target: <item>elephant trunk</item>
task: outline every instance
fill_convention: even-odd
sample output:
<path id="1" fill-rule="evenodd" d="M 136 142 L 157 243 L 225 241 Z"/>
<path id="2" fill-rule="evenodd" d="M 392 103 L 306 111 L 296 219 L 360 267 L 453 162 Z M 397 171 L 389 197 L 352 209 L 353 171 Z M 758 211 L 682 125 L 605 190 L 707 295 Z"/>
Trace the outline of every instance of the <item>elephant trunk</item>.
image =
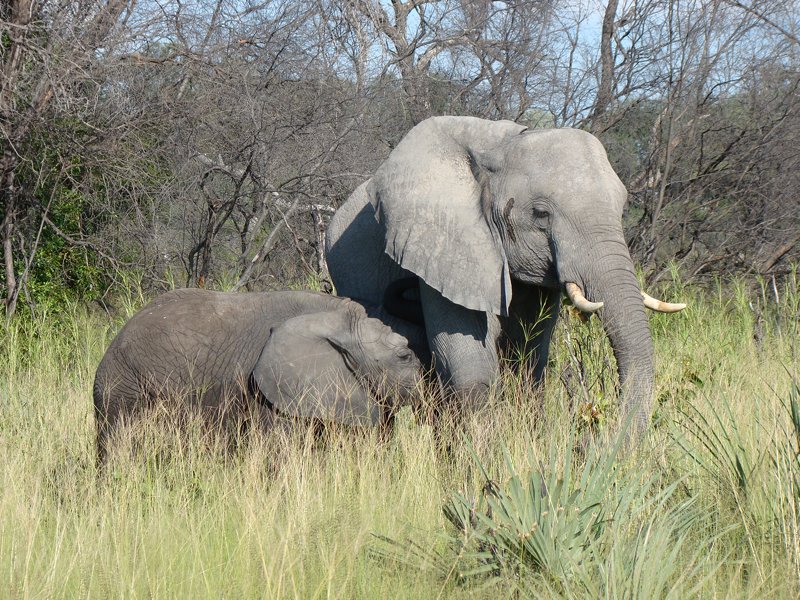
<path id="1" fill-rule="evenodd" d="M 630 418 L 629 438 L 636 439 L 646 428 L 651 415 L 654 389 L 654 351 L 647 316 L 631 259 L 623 241 L 616 240 L 605 248 L 601 246 L 594 249 L 599 254 L 590 261 L 592 267 L 584 271 L 582 277 L 586 296 L 594 302 L 603 302 L 603 307 L 598 313 L 608 336 L 617 362 L 620 384 L 620 423 L 624 425 Z"/>

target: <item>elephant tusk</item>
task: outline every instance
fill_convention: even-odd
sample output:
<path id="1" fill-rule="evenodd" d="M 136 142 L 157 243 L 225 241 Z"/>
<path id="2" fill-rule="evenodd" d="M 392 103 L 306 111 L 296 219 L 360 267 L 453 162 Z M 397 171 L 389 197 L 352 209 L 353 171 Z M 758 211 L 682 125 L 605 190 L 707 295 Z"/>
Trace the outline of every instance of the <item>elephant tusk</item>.
<path id="1" fill-rule="evenodd" d="M 594 313 L 604 306 L 604 302 L 592 302 L 586 299 L 582 291 L 578 285 L 569 281 L 565 286 L 567 294 L 573 305 L 581 311 L 587 313 Z"/>
<path id="2" fill-rule="evenodd" d="M 649 309 L 657 312 L 666 313 L 674 313 L 682 310 L 688 306 L 684 303 L 667 303 L 652 297 L 642 291 L 641 293 L 644 300 L 644 305 Z"/>

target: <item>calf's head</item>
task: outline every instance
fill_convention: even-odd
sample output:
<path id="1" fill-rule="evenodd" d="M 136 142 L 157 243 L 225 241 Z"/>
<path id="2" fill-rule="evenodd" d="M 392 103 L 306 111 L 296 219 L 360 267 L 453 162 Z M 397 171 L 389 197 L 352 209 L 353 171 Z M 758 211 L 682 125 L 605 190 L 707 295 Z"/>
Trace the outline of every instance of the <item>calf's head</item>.
<path id="1" fill-rule="evenodd" d="M 422 368 L 419 360 L 410 349 L 406 338 L 394 332 L 380 321 L 368 316 L 361 305 L 344 299 L 340 309 L 303 315 L 288 320 L 280 326 L 273 329 L 252 374 L 253 381 L 275 409 L 283 414 L 353 425 L 376 425 L 383 422 L 401 402 L 405 400 L 420 380 Z"/>

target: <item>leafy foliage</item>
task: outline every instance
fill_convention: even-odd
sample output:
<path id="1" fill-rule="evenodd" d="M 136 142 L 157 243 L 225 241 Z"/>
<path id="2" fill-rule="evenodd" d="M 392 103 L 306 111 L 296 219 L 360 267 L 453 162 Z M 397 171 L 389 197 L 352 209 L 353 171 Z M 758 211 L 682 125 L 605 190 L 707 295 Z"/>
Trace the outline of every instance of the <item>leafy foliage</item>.
<path id="1" fill-rule="evenodd" d="M 490 572 L 498 574 L 506 569 L 514 571 L 527 567 L 545 571 L 557 578 L 569 576 L 585 555 L 591 545 L 599 539 L 605 526 L 617 518 L 621 505 L 609 505 L 609 492 L 618 478 L 614 464 L 616 448 L 602 456 L 592 453 L 577 476 L 573 472 L 572 462 L 574 458 L 571 447 L 552 449 L 549 463 L 544 471 L 534 469 L 523 474 L 518 473 L 509 455 L 505 454 L 506 466 L 512 477 L 501 486 L 489 479 L 479 462 L 478 467 L 484 473 L 485 481 L 478 502 L 471 501 L 461 493 L 454 493 L 443 509 L 445 517 L 459 533 L 452 541 L 460 546 L 458 552 L 479 565 L 459 571 L 462 577 Z"/>

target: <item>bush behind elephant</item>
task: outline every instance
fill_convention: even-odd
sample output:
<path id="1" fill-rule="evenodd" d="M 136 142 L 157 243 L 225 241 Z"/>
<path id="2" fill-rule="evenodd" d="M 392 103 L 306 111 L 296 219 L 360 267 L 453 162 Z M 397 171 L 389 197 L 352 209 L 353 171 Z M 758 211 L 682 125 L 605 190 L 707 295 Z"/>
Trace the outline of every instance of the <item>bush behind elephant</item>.
<path id="1" fill-rule="evenodd" d="M 257 427 L 269 427 L 277 415 L 368 426 L 389 423 L 398 404 L 416 385 L 421 375 L 420 363 L 405 337 L 393 331 L 381 321 L 392 320 L 384 315 L 382 320 L 369 317 L 363 306 L 348 299 L 303 291 L 228 293 L 182 288 L 157 297 L 129 320 L 109 346 L 97 370 L 93 390 L 97 430 L 98 459 L 102 463 L 109 449 L 109 440 L 119 425 L 165 397 L 177 397 L 182 404 L 196 404 L 218 430 L 231 434 L 258 421 Z"/>

